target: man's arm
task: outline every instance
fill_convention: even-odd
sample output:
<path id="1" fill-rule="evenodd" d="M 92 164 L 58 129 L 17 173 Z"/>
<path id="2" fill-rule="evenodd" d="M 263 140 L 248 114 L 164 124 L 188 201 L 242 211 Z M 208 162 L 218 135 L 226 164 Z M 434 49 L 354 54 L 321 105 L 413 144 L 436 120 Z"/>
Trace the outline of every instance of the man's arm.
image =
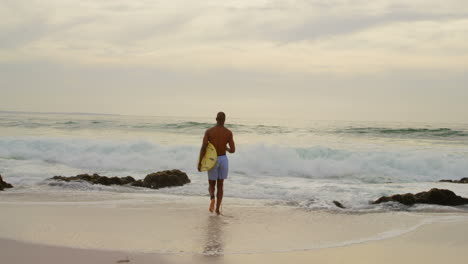
<path id="1" fill-rule="evenodd" d="M 208 129 L 205 133 L 202 144 L 200 151 L 198 166 L 197 165 L 198 171 L 201 171 L 201 163 L 202 159 L 205 154 L 207 145 L 208 145 Z"/>
<path id="2" fill-rule="evenodd" d="M 226 148 L 226 150 L 230 153 L 234 153 L 235 151 L 235 144 L 233 139 L 233 135 L 231 131 L 228 143 L 229 147 Z"/>

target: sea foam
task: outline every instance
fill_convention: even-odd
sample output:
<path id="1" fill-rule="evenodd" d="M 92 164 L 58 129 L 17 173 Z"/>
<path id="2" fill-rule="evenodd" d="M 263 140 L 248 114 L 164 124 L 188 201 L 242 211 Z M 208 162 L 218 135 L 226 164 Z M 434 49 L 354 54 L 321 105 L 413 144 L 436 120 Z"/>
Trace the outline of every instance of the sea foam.
<path id="1" fill-rule="evenodd" d="M 468 170 L 468 152 L 464 151 L 453 152 L 428 149 L 398 149 L 386 150 L 358 149 L 352 150 L 315 146 L 307 148 L 298 148 L 276 145 L 256 144 L 244 145 L 237 146 L 237 152 L 229 156 L 231 173 L 253 177 L 287 177 L 311 179 L 322 179 L 369 183 L 382 183 L 391 182 L 395 183 L 437 181 L 443 178 L 454 179 L 465 177 Z M 20 170 L 21 165 L 30 164 L 23 169 L 28 170 L 41 171 L 41 166 L 57 167 L 56 175 L 66 173 L 59 170 L 63 166 L 87 172 L 114 173 L 118 176 L 133 175 L 139 177 L 154 171 L 177 168 L 192 174 L 197 173 L 196 168 L 199 146 L 191 145 L 170 145 L 158 144 L 146 141 L 118 141 L 76 138 L 12 137 L 1 137 L 0 142 L 0 162 L 4 164 L 13 163 L 17 164 Z M 29 171 L 23 171 L 23 175 L 27 175 Z M 54 175 L 44 175 L 43 179 Z"/>

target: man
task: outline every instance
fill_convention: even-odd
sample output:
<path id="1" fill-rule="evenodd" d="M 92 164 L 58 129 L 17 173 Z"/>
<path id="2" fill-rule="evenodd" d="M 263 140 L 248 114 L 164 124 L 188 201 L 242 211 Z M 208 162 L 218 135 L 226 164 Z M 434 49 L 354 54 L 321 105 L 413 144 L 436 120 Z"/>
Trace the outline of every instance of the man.
<path id="1" fill-rule="evenodd" d="M 232 132 L 228 129 L 224 127 L 225 119 L 226 118 L 225 113 L 219 112 L 216 118 L 217 124 L 213 127 L 206 130 L 201 148 L 198 169 L 200 172 L 202 158 L 205 154 L 206 148 L 210 141 L 214 146 L 218 155 L 216 164 L 212 169 L 208 171 L 209 192 L 211 201 L 209 209 L 210 213 L 214 211 L 215 201 L 215 187 L 217 188 L 216 201 L 216 211 L 217 215 L 221 215 L 220 209 L 223 196 L 223 183 L 228 175 L 228 160 L 226 155 L 226 151 L 230 153 L 235 153 L 235 145 Z"/>

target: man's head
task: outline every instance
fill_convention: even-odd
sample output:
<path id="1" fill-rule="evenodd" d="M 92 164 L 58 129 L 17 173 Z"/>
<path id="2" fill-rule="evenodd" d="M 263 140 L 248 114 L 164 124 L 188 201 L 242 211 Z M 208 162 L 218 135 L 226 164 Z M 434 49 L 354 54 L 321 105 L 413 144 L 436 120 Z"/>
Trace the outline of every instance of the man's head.
<path id="1" fill-rule="evenodd" d="M 216 119 L 217 123 L 223 125 L 224 125 L 226 117 L 225 113 L 223 112 L 218 112 Z"/>

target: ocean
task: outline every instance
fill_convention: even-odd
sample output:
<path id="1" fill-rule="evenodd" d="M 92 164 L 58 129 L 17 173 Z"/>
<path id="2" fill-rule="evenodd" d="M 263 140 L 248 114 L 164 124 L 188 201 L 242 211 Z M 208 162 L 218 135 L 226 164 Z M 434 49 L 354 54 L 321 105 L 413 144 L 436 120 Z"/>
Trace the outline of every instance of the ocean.
<path id="1" fill-rule="evenodd" d="M 322 121 L 291 119 L 243 119 L 227 115 L 226 126 L 233 131 L 237 152 L 229 155 L 230 168 L 229 177 L 225 184 L 225 203 L 240 199 L 264 206 L 286 206 L 307 209 L 352 212 L 376 212 L 396 210 L 405 210 L 421 212 L 448 211 L 467 212 L 468 206 L 451 207 L 420 205 L 409 207 L 392 203 L 372 206 L 369 202 L 382 196 L 400 193 L 427 191 L 432 188 L 447 188 L 462 196 L 468 197 L 468 190 L 463 184 L 439 183 L 440 179 L 459 179 L 468 176 L 468 123 L 437 123 L 354 121 Z M 160 117 L 113 115 L 0 112 L 0 173 L 6 181 L 14 185 L 13 193 L 57 193 L 83 195 L 99 200 L 103 193 L 125 194 L 118 198 L 131 201 L 151 196 L 188 200 L 192 197 L 208 197 L 206 173 L 196 171 L 198 155 L 204 131 L 215 124 L 215 117 Z M 188 173 L 191 183 L 185 186 L 155 190 L 135 187 L 90 185 L 86 183 L 65 183 L 54 186 L 49 185 L 47 179 L 56 175 L 71 176 L 83 173 L 96 173 L 107 176 L 132 176 L 140 180 L 150 173 L 169 169 L 179 169 Z M 339 209 L 333 204 L 334 200 L 340 201 L 347 209 Z"/>

